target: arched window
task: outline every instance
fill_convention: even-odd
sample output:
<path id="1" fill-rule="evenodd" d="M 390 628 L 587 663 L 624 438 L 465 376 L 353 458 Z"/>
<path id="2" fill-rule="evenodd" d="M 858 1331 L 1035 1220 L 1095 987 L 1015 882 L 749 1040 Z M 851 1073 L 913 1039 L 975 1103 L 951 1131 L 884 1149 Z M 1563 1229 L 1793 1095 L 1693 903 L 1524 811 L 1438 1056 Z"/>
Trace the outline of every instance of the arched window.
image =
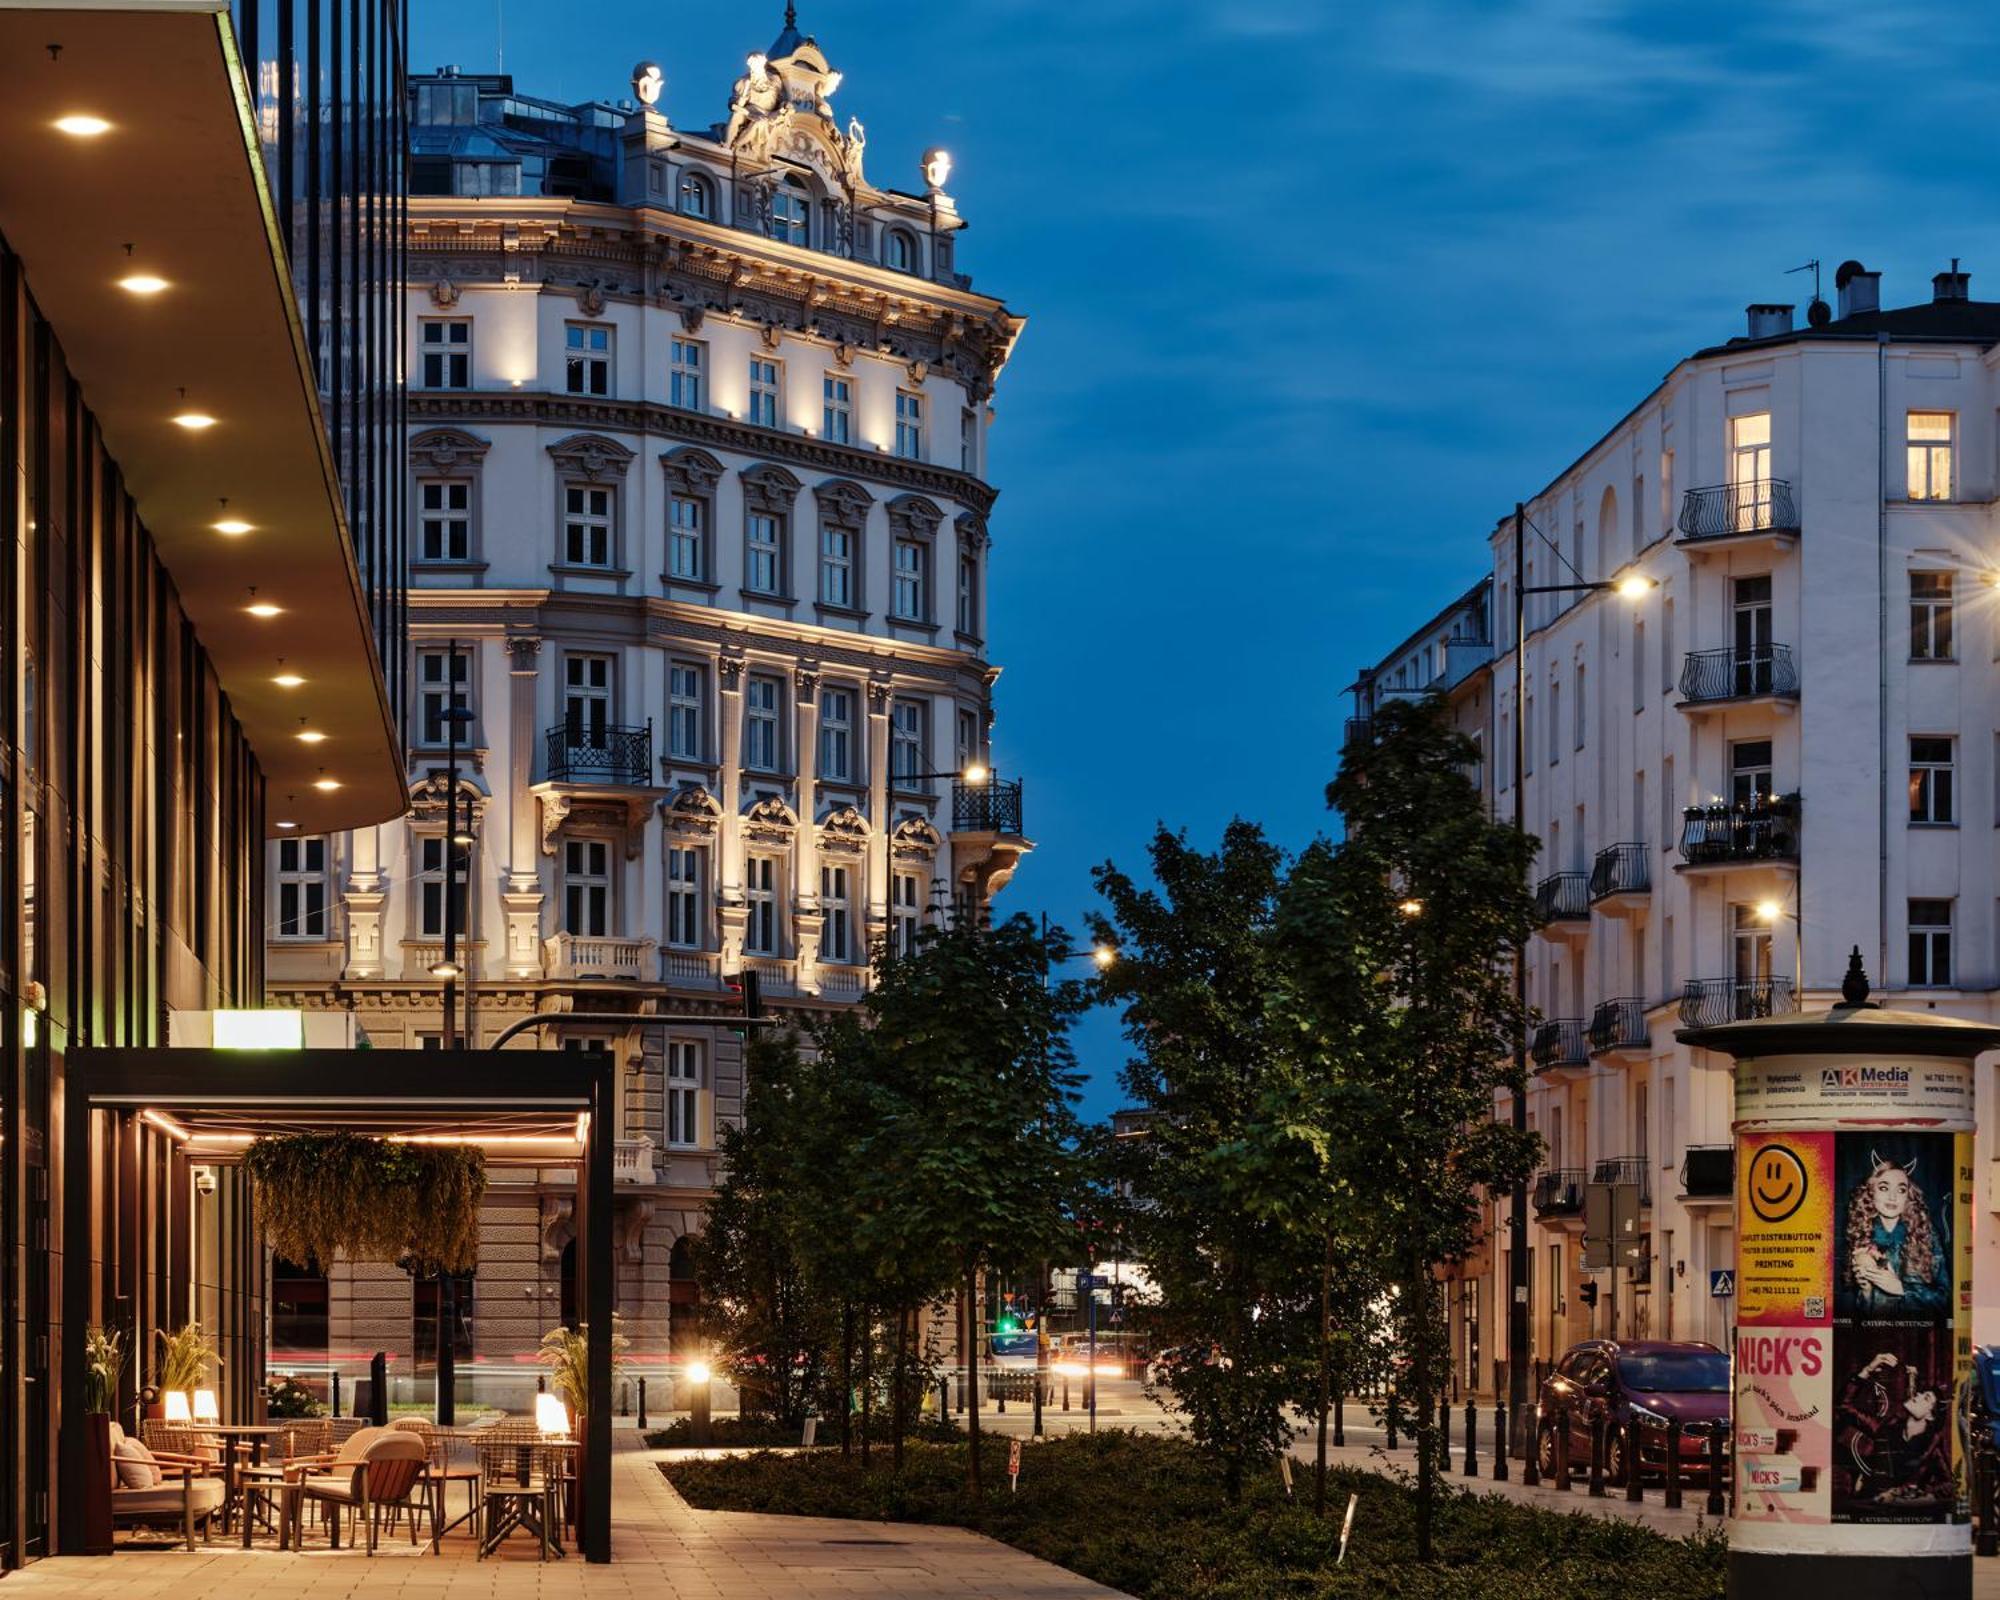
<path id="1" fill-rule="evenodd" d="M 1607 485 L 1601 497 L 1599 509 L 1597 561 L 1607 567 L 1617 561 L 1624 548 L 1618 537 L 1618 507 L 1615 489 Z"/>
<path id="2" fill-rule="evenodd" d="M 804 247 L 810 245 L 810 195 L 803 181 L 795 175 L 778 186 L 771 196 L 769 236 L 777 240 Z"/>
<path id="3" fill-rule="evenodd" d="M 910 234 L 900 229 L 891 229 L 884 234 L 884 264 L 891 269 L 903 272 L 913 272 L 915 268 L 915 243 Z"/>
<path id="4" fill-rule="evenodd" d="M 715 210 L 713 185 L 704 174 L 686 169 L 681 176 L 679 190 L 679 208 L 685 214 L 706 220 L 713 219 Z"/>

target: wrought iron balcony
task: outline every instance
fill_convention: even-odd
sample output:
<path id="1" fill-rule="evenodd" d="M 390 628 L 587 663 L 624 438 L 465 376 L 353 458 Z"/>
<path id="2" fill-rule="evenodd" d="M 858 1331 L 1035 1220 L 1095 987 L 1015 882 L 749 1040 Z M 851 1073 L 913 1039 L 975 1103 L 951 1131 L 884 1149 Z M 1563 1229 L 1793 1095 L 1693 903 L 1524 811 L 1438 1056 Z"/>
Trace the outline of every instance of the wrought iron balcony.
<path id="1" fill-rule="evenodd" d="M 1736 484 L 1689 489 L 1684 495 L 1677 526 L 1683 542 L 1763 533 L 1795 535 L 1800 531 L 1800 520 L 1789 481 L 1764 478 Z"/>
<path id="2" fill-rule="evenodd" d="M 1546 1169 L 1535 1176 L 1532 1193 L 1532 1205 L 1538 1216 L 1577 1216 L 1582 1214 L 1587 1174 L 1582 1168 Z"/>
<path id="3" fill-rule="evenodd" d="M 959 833 L 992 833 L 1016 837 L 1024 836 L 1022 793 L 1022 780 L 1003 780 L 993 774 L 976 783 L 959 777 L 953 781 L 953 831 Z"/>
<path id="4" fill-rule="evenodd" d="M 1638 1186 L 1641 1205 L 1650 1205 L 1652 1200 L 1651 1183 L 1652 1163 L 1643 1157 L 1600 1158 L 1592 1172 L 1591 1181 L 1595 1184 L 1634 1185 Z"/>
<path id="5" fill-rule="evenodd" d="M 1685 808 L 1679 850 L 1684 864 L 1691 867 L 1798 860 L 1800 799 L 1797 794 L 1742 804 L 1725 803 Z"/>
<path id="6" fill-rule="evenodd" d="M 1801 688 L 1789 645 L 1776 644 L 1756 650 L 1717 649 L 1687 653 L 1679 683 L 1682 702 L 1692 705 L 1765 697 L 1797 698 Z"/>
<path id="7" fill-rule="evenodd" d="M 1650 1046 L 1650 1031 L 1646 1018 L 1646 1003 L 1640 997 L 1621 997 L 1603 1001 L 1597 1007 L 1588 1026 L 1588 1036 L 1592 1051 L 1601 1053 L 1619 1050 L 1643 1050 Z"/>
<path id="8" fill-rule="evenodd" d="M 1628 842 L 1607 846 L 1596 855 L 1589 881 L 1589 900 L 1594 903 L 1613 896 L 1646 894 L 1650 892 L 1650 854 L 1644 842 Z"/>
<path id="9" fill-rule="evenodd" d="M 1732 1145 L 1687 1146 L 1680 1174 L 1684 1199 L 1691 1200 L 1729 1201 L 1734 1196 L 1734 1149 Z"/>
<path id="10" fill-rule="evenodd" d="M 652 782 L 652 725 L 650 720 L 642 727 L 592 727 L 566 723 L 547 730 L 545 737 L 548 781 L 558 783 L 642 788 Z"/>
<path id="11" fill-rule="evenodd" d="M 1798 1000 L 1791 978 L 1733 979 L 1689 979 L 1684 987 L 1679 1009 L 1683 1027 L 1697 1029 L 1789 1013 L 1798 1010 Z"/>
<path id="12" fill-rule="evenodd" d="M 1534 1036 L 1531 1055 L 1538 1070 L 1588 1066 L 1589 1061 L 1588 1040 L 1583 1019 L 1552 1019 L 1540 1024 Z"/>
<path id="13" fill-rule="evenodd" d="M 1580 871 L 1554 873 L 1542 879 L 1536 886 L 1534 900 L 1537 915 L 1543 923 L 1568 920 L 1589 919 L 1589 876 Z"/>

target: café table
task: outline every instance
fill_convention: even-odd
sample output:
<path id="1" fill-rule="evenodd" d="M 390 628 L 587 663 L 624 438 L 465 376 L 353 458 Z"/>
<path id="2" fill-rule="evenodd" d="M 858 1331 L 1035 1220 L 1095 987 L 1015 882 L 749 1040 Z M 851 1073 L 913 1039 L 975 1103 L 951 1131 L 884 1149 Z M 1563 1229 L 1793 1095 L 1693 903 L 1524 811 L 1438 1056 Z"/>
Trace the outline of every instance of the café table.
<path id="1" fill-rule="evenodd" d="M 296 1430 L 297 1423 L 226 1424 L 222 1423 L 197 1424 L 194 1431 L 217 1438 L 223 1444 L 222 1459 L 225 1485 L 224 1528 L 227 1533 L 242 1479 L 238 1471 L 238 1445 L 246 1445 L 250 1451 L 252 1468 L 261 1467 L 268 1440 Z M 243 1507 L 242 1543 L 244 1548 L 250 1548 L 254 1520 L 247 1498 Z"/>

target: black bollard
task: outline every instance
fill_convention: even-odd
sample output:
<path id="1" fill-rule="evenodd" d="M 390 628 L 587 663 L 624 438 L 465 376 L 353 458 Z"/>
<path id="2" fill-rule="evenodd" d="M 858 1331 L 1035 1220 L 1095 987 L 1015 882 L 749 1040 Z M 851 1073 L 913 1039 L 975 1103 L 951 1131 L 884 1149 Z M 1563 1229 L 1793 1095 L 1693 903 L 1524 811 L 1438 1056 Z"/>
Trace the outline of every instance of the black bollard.
<path id="1" fill-rule="evenodd" d="M 337 1417 L 340 1413 L 341 1391 L 341 1376 L 339 1370 L 335 1369 L 331 1374 L 330 1393 L 330 1415 Z"/>
<path id="2" fill-rule="evenodd" d="M 1996 1526 L 1994 1498 L 1994 1464 L 1989 1440 L 1981 1439 L 1973 1442 L 1968 1461 L 1969 1491 L 1975 1526 L 1975 1554 L 1982 1557 L 2000 1556 L 2000 1526 Z"/>
<path id="3" fill-rule="evenodd" d="M 1465 1428 L 1463 1454 L 1463 1476 L 1474 1479 L 1478 1474 L 1476 1454 L 1477 1446 L 1477 1411 L 1475 1403 L 1468 1399 L 1465 1406 Z"/>
<path id="4" fill-rule="evenodd" d="M 389 1415 L 389 1406 L 386 1352 L 376 1351 L 371 1359 L 370 1368 L 370 1382 L 371 1392 L 370 1407 L 371 1421 L 375 1427 L 387 1427 Z"/>
<path id="5" fill-rule="evenodd" d="M 1527 1436 L 1524 1451 L 1524 1461 L 1521 1480 L 1525 1487 L 1538 1487 L 1542 1481 L 1539 1461 L 1539 1406 L 1528 1406 Z M 1521 1420 L 1517 1417 L 1510 1420 L 1517 1424 Z"/>
<path id="6" fill-rule="evenodd" d="M 1626 1451 L 1626 1498 L 1629 1503 L 1643 1503 L 1643 1460 L 1641 1444 L 1642 1435 L 1638 1424 L 1634 1422 L 1627 1425 L 1625 1433 Z"/>
<path id="7" fill-rule="evenodd" d="M 1001 1370 L 996 1366 L 989 1376 L 988 1386 L 992 1389 L 995 1398 L 997 1414 L 1005 1415 L 1006 1408 L 1007 1386 Z"/>
<path id="8" fill-rule="evenodd" d="M 1333 1403 L 1333 1425 L 1332 1442 L 1335 1447 L 1345 1447 L 1344 1430 L 1344 1396 L 1335 1396 Z"/>
<path id="9" fill-rule="evenodd" d="M 1708 1443 L 1709 1486 L 1705 1510 L 1710 1517 L 1722 1517 L 1725 1512 L 1723 1481 L 1723 1424 L 1712 1425 Z"/>
<path id="10" fill-rule="evenodd" d="M 1570 1434 L 1568 1410 L 1566 1406 L 1558 1406 L 1553 1426 L 1553 1435 L 1555 1466 L 1555 1489 L 1567 1493 L 1572 1487 L 1570 1468 Z"/>
<path id="11" fill-rule="evenodd" d="M 1509 1477 L 1509 1436 L 1506 1406 L 1503 1398 L 1495 1408 L 1494 1426 L 1495 1430 L 1494 1463 L 1492 1477 L 1495 1482 L 1507 1482 Z"/>
<path id="12" fill-rule="evenodd" d="M 1451 1411 L 1447 1400 L 1440 1395 L 1438 1405 L 1439 1440 L 1438 1471 L 1443 1474 L 1449 1474 L 1451 1470 Z"/>
<path id="13" fill-rule="evenodd" d="M 643 1431 L 648 1427 L 647 1404 L 647 1379 L 641 1375 L 637 1380 L 637 1394 L 638 1400 L 636 1424 L 637 1428 Z"/>
<path id="14" fill-rule="evenodd" d="M 1591 1454 L 1587 1494 L 1591 1497 L 1602 1498 L 1605 1494 L 1604 1474 L 1606 1437 L 1605 1419 L 1600 1411 L 1591 1416 Z"/>
<path id="15" fill-rule="evenodd" d="M 948 1422 L 950 1415 L 950 1383 L 948 1375 L 941 1374 L 939 1378 L 939 1420 L 941 1424 Z"/>
<path id="16" fill-rule="evenodd" d="M 1663 1504 L 1670 1510 L 1680 1510 L 1683 1504 L 1680 1455 L 1682 1443 L 1682 1424 L 1678 1418 L 1670 1418 L 1667 1425 L 1667 1455 Z"/>
<path id="17" fill-rule="evenodd" d="M 1384 1413 L 1387 1449 L 1393 1452 L 1398 1446 L 1394 1397 L 1390 1395 Z"/>

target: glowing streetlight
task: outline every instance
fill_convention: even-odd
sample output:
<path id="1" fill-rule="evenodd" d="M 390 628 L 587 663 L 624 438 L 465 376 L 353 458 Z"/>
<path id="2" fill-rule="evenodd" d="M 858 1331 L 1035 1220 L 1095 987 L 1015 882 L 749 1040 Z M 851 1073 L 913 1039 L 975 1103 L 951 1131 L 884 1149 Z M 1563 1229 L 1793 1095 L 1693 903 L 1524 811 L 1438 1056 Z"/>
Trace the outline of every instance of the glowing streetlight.
<path id="1" fill-rule="evenodd" d="M 1106 944 L 1099 944 L 1092 949 L 1091 958 L 1100 971 L 1108 970 L 1114 963 L 1117 957 L 1115 948 Z"/>
<path id="2" fill-rule="evenodd" d="M 1421 898 L 1410 897 L 1399 902 L 1397 909 L 1403 917 L 1413 919 L 1422 915 L 1425 909 L 1425 903 Z"/>

